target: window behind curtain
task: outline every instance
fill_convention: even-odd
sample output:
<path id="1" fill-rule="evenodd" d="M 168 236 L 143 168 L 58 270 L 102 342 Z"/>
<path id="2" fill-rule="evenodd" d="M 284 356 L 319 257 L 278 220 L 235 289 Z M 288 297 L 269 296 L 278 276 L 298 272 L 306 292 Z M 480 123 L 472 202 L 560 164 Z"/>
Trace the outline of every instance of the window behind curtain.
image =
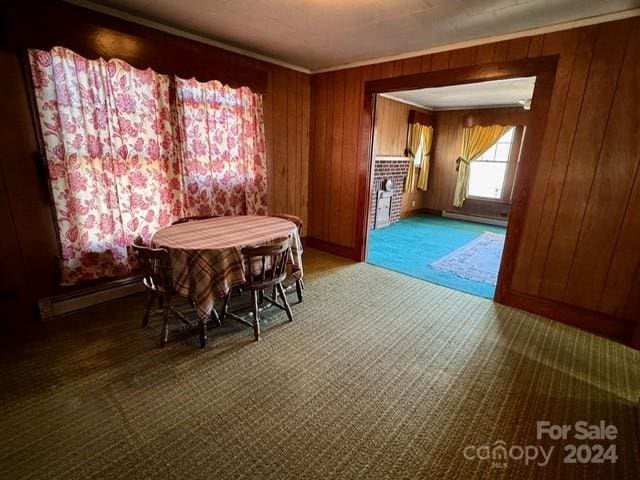
<path id="1" fill-rule="evenodd" d="M 88 60 L 67 49 L 57 47 L 50 51 L 30 51 L 29 55 L 55 210 L 61 250 L 62 283 L 67 284 L 128 274 L 135 266 L 126 248 L 139 233 L 147 241 L 156 230 L 170 224 L 174 219 L 196 210 L 200 214 L 251 214 L 266 213 L 266 184 L 261 99 L 247 89 L 242 89 L 243 108 L 222 108 L 221 103 L 214 103 L 211 108 L 221 107 L 220 122 L 205 121 L 206 127 L 195 133 L 189 128 L 202 120 L 198 111 L 188 120 L 192 107 L 180 104 L 187 98 L 173 94 L 171 77 L 148 70 L 138 70 L 119 60 Z M 216 182 L 205 179 L 194 191 L 194 172 L 207 163 L 211 179 L 220 159 L 237 173 L 234 180 L 226 176 Z M 207 162 L 199 156 L 197 169 L 190 158 L 188 144 L 197 138 L 201 142 L 217 145 L 206 152 Z M 220 204 L 231 204 L 234 208 L 220 208 Z M 192 80 L 194 88 L 204 85 Z"/>
<path id="2" fill-rule="evenodd" d="M 250 89 L 245 87 L 234 89 L 215 81 L 201 83 L 194 79 L 186 80 L 176 78 L 178 124 L 181 140 L 181 164 L 185 193 L 185 208 L 189 215 L 200 215 L 212 213 L 216 215 L 240 215 L 248 212 L 262 216 L 267 213 L 266 165 L 261 97 L 252 93 Z"/>
<path id="3" fill-rule="evenodd" d="M 491 147 L 478 158 L 470 164 L 469 196 L 496 199 L 500 199 L 501 197 L 515 129 L 511 128 Z"/>

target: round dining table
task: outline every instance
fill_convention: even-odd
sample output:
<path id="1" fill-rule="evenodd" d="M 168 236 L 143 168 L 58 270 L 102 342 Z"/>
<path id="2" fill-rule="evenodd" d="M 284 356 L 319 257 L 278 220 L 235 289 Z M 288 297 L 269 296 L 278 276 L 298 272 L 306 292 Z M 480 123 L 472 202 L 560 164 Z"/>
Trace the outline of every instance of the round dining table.
<path id="1" fill-rule="evenodd" d="M 248 267 L 241 253 L 242 247 L 263 245 L 279 238 L 288 237 L 292 240 L 289 261 L 295 279 L 302 278 L 302 245 L 298 230 L 295 224 L 283 218 L 266 216 L 226 216 L 193 221 L 177 224 L 158 230 L 152 238 L 152 245 L 157 248 L 164 248 L 168 250 L 172 264 L 172 274 L 174 287 L 180 295 L 190 298 L 196 305 L 200 322 L 206 322 L 212 313 L 216 299 L 224 297 L 233 287 L 245 284 Z"/>

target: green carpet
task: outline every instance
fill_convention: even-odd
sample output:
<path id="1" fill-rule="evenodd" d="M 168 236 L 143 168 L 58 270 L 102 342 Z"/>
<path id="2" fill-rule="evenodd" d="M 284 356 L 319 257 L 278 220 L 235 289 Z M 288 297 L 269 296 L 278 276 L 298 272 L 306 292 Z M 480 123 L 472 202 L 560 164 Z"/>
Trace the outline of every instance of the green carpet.
<path id="1" fill-rule="evenodd" d="M 495 292 L 495 286 L 488 283 L 466 279 L 449 272 L 440 271 L 429 265 L 435 261 L 466 245 L 486 232 L 505 234 L 506 229 L 502 227 L 427 215 L 416 215 L 403 219 L 388 227 L 370 231 L 368 262 L 386 268 L 403 273 L 447 287 L 492 299 Z"/>
<path id="2" fill-rule="evenodd" d="M 356 264 L 307 249 L 305 302 L 293 307 L 295 322 L 287 323 L 284 314 L 276 311 L 262 328 L 262 341 L 254 343 L 252 330 L 232 323 L 210 333 L 210 346 L 199 350 L 195 336 L 174 336 L 166 348 L 158 348 L 160 321 L 156 318 L 144 331 L 140 327 L 144 298 L 135 297 L 44 324 L 39 334 L 22 344 L 2 347 L 0 379 L 0 471 L 4 479 L 147 478 L 206 479 L 427 478 L 640 478 L 636 410 L 640 393 L 639 353 L 614 342 L 480 298 L 366 264 Z M 617 463 L 596 465 L 564 464 L 559 451 L 544 468 L 514 460 L 500 468 L 487 461 L 464 459 L 464 448 L 504 441 L 508 445 L 554 445 L 560 450 L 566 442 L 536 441 L 535 421 L 548 420 L 554 423 L 597 422 L 603 419 L 618 427 Z"/>

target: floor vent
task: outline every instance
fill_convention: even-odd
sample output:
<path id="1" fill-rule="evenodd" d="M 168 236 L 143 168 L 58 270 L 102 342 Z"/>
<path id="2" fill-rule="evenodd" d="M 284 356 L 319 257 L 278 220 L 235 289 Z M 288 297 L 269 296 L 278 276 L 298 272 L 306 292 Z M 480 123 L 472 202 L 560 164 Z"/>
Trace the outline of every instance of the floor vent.
<path id="1" fill-rule="evenodd" d="M 507 220 L 495 218 L 470 215 L 454 212 L 443 210 L 442 215 L 443 217 L 474 222 L 505 227 L 507 227 Z"/>
<path id="2" fill-rule="evenodd" d="M 141 282 L 141 277 L 134 277 L 111 282 L 102 286 L 85 289 L 71 293 L 39 299 L 38 303 L 41 319 L 45 321 L 69 314 L 82 309 L 118 299 L 142 292 L 145 289 Z"/>

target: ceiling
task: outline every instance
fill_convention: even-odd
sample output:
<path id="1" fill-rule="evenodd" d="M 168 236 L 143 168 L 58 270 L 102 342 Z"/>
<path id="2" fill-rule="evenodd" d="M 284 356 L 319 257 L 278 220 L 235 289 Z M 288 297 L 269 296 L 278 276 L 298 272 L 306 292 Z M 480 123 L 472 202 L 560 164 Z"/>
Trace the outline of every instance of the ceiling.
<path id="1" fill-rule="evenodd" d="M 316 70 L 496 36 L 590 18 L 640 7 L 640 0 L 159 0 L 101 0 L 94 3 L 253 52 L 311 70 Z M 87 4 L 85 0 L 69 0 L 74 3 Z"/>
<path id="2" fill-rule="evenodd" d="M 390 93 L 383 96 L 435 110 L 520 106 L 520 101 L 528 100 L 532 98 L 535 81 L 535 77 L 500 80 L 424 89 L 396 92 Z"/>

